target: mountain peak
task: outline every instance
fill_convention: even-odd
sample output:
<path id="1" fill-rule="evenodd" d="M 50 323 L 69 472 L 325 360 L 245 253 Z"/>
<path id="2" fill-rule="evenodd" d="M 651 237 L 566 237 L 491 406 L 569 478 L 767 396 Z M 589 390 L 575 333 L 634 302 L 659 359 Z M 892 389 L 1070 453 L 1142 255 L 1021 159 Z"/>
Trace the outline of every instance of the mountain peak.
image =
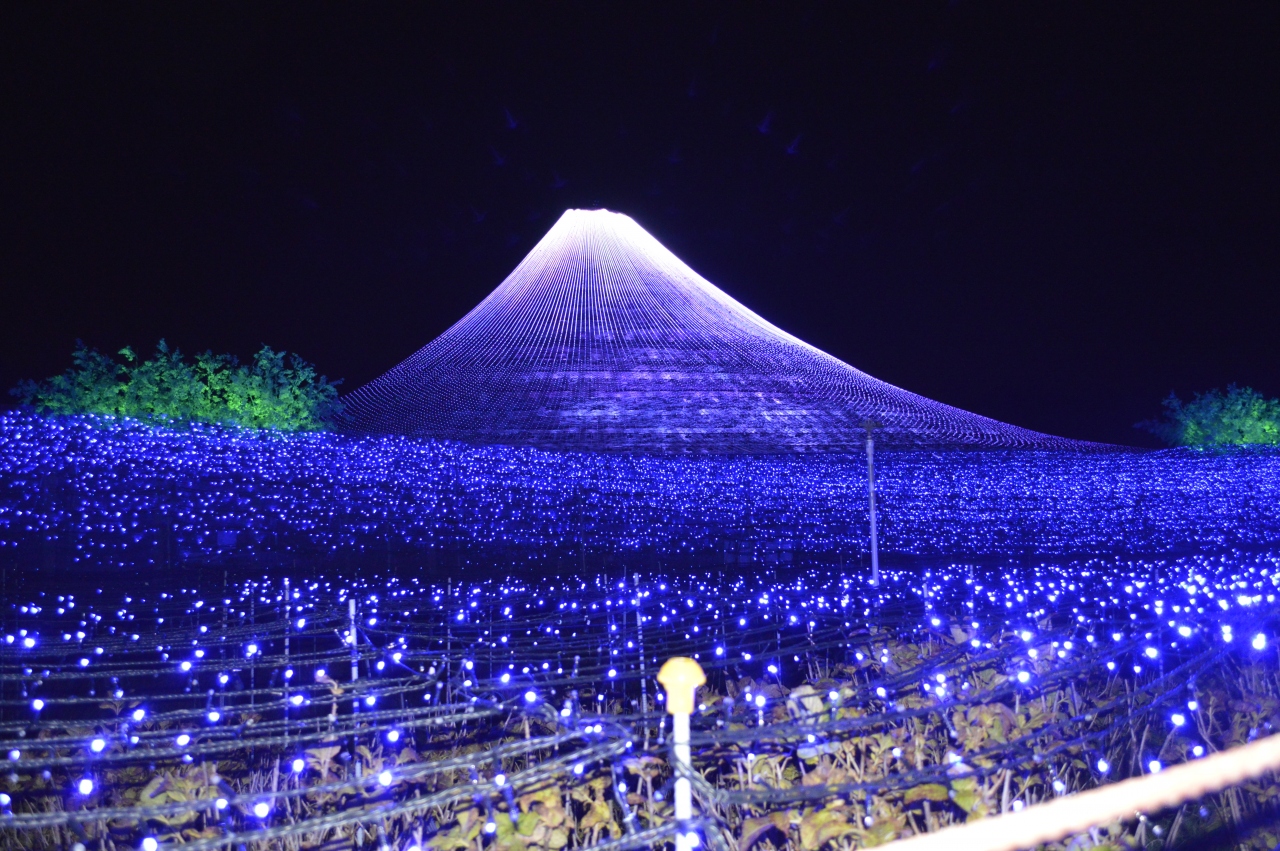
<path id="1" fill-rule="evenodd" d="M 877 442 L 884 445 L 1087 448 L 1091 445 L 1036 433 L 938 403 L 875 379 L 779 329 L 694 272 L 627 215 L 606 210 L 569 209 L 506 279 L 452 328 L 400 364 L 345 398 L 354 430 L 366 433 L 394 433 L 486 444 L 523 445 L 549 449 L 657 454 L 734 454 L 852 453 L 862 450 L 867 420 L 878 423 Z"/>

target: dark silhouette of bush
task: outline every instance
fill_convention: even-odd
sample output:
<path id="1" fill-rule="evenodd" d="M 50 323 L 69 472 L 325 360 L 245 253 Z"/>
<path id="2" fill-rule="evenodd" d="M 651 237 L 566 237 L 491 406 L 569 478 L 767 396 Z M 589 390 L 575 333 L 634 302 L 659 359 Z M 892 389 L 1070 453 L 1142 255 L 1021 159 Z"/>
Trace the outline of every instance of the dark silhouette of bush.
<path id="1" fill-rule="evenodd" d="M 341 409 L 336 385 L 299 357 L 264 346 L 247 365 L 230 356 L 204 352 L 189 360 L 161 339 L 151 360 L 140 360 L 129 346 L 119 351 L 121 361 L 79 344 L 73 355 L 73 365 L 66 373 L 43 381 L 24 381 L 11 391 L 25 404 L 49 414 L 104 414 L 147 420 L 214 423 L 289 431 L 319 431 L 332 426 Z"/>
<path id="2" fill-rule="evenodd" d="M 1186 404 L 1172 394 L 1163 402 L 1164 419 L 1139 423 L 1138 427 L 1147 430 L 1173 446 L 1280 445 L 1280 400 L 1266 398 L 1250 387 L 1239 387 L 1233 384 L 1224 391 L 1215 389 L 1196 396 Z"/>

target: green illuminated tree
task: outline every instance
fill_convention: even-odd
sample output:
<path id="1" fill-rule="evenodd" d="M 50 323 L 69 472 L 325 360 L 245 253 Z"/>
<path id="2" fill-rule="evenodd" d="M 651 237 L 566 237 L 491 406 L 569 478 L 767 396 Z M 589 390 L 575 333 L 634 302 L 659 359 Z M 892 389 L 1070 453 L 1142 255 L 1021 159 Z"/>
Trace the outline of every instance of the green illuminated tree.
<path id="1" fill-rule="evenodd" d="M 1172 394 L 1163 402 L 1164 419 L 1137 424 L 1174 446 L 1280 445 L 1280 399 L 1267 399 L 1250 387 L 1239 387 L 1233 384 L 1224 391 L 1215 389 L 1195 396 L 1190 402 L 1184 402 Z"/>
<path id="2" fill-rule="evenodd" d="M 189 361 L 161 340 L 152 359 L 140 360 L 129 346 L 119 351 L 120 361 L 80 344 L 73 354 L 73 366 L 65 373 L 41 382 L 25 381 L 12 391 L 23 403 L 47 414 L 104 414 L 148 420 L 216 423 L 291 431 L 311 431 L 327 429 L 341 411 L 336 385 L 299 357 L 263 347 L 249 364 L 242 364 L 233 356 L 203 352 Z"/>

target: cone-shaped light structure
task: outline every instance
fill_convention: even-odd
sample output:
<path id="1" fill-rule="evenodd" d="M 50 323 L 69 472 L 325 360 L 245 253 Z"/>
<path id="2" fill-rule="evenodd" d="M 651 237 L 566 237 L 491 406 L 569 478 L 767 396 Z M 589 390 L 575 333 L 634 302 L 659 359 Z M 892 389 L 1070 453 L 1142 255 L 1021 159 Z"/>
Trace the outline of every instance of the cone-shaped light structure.
<path id="1" fill-rule="evenodd" d="M 448 331 L 384 375 L 345 397 L 352 427 L 361 433 L 386 433 L 563 450 L 664 454 L 850 453 L 862 450 L 867 420 L 878 422 L 877 442 L 882 445 L 1057 448 L 1086 449 L 1094 445 L 1044 435 L 941 404 L 873 378 L 777 328 L 698 275 L 627 216 L 603 210 L 569 210 L 501 285 Z"/>

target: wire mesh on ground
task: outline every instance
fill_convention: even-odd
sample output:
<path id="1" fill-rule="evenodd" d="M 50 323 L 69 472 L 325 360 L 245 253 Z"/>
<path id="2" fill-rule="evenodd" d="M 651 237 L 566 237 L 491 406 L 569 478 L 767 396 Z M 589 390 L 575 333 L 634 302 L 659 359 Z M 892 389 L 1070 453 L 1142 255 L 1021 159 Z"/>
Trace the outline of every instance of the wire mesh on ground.
<path id="1" fill-rule="evenodd" d="M 1006 572 L 953 565 L 918 574 L 888 571 L 879 589 L 842 573 L 681 578 L 618 575 L 554 580 L 481 580 L 441 585 L 405 576 L 330 579 L 264 578 L 218 587 L 48 589 L 6 608 L 0 668 L 0 754 L 7 756 L 0 828 L 6 847 L 245 847 L 519 848 L 604 847 L 621 850 L 662 845 L 690 826 L 717 849 L 859 847 L 1021 808 L 1245 743 L 1280 724 L 1274 608 L 1280 554 L 1123 563 L 1072 563 Z M 696 822 L 677 826 L 670 808 L 669 723 L 654 676 L 669 656 L 694 656 L 709 674 L 692 721 Z M 1235 789 L 1163 817 L 1100 827 L 1095 839 L 1149 836 L 1184 842 L 1265 812 L 1273 786 Z"/>

